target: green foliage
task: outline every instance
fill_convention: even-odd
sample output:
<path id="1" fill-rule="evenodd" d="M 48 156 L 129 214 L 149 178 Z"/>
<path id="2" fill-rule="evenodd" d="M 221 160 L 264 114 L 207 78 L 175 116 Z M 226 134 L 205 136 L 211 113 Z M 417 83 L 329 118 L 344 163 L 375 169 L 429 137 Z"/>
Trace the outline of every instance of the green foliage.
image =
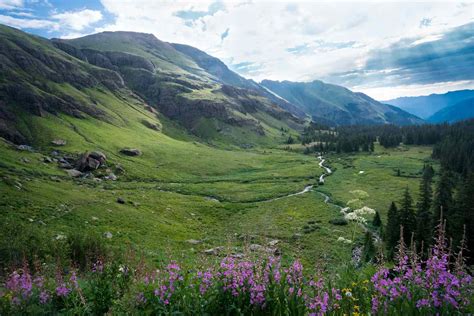
<path id="1" fill-rule="evenodd" d="M 413 207 L 413 201 L 408 188 L 406 188 L 402 199 L 400 204 L 399 215 L 399 225 L 403 227 L 403 237 L 405 242 L 409 243 L 416 229 L 416 220 L 415 213 Z"/>
<path id="2" fill-rule="evenodd" d="M 385 231 L 385 238 L 387 250 L 389 258 L 393 258 L 394 252 L 399 240 L 400 234 L 400 221 L 399 212 L 395 203 L 392 202 L 388 211 L 387 216 L 387 223 Z"/>

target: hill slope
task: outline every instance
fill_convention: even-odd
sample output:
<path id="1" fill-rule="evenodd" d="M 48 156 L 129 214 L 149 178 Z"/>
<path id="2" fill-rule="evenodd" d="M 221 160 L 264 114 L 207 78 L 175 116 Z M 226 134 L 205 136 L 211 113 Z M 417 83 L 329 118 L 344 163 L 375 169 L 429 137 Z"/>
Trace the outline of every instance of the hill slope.
<path id="1" fill-rule="evenodd" d="M 474 118 L 474 98 L 470 98 L 457 103 L 451 106 L 445 108 L 437 112 L 428 118 L 428 121 L 435 123 L 448 122 L 450 123 L 466 119 Z"/>
<path id="2" fill-rule="evenodd" d="M 252 90 L 267 98 L 284 109 L 301 118 L 304 118 L 308 115 L 298 107 L 272 93 L 264 87 L 253 80 L 247 79 L 230 70 L 222 61 L 200 50 L 190 46 L 181 44 L 170 44 L 176 49 L 186 55 L 198 64 L 201 68 L 205 69 L 208 73 L 212 74 L 216 80 L 224 84 L 231 85 L 241 88 Z"/>
<path id="3" fill-rule="evenodd" d="M 188 131 L 206 141 L 229 145 L 247 146 L 255 144 L 268 144 L 278 142 L 284 138 L 279 129 L 291 130 L 300 128 L 302 122 L 257 92 L 220 83 L 190 58 L 176 50 L 169 44 L 163 42 L 148 34 L 121 32 L 107 32 L 70 41 L 50 40 L 31 35 L 7 26 L 0 26 L 0 135 L 18 144 L 46 143 L 44 136 L 35 131 L 36 117 L 43 117 L 45 122 L 54 117 L 66 120 L 68 116 L 87 120 L 92 118 L 112 124 L 129 124 L 125 118 L 116 116 L 116 112 L 122 110 L 99 100 L 98 94 L 124 101 L 124 106 L 136 105 L 150 113 L 153 118 L 152 126 L 159 130 L 162 126 L 162 119 L 177 122 L 182 134 Z M 168 133 L 167 128 L 162 131 Z"/>
<path id="4" fill-rule="evenodd" d="M 457 91 L 453 91 L 443 94 L 432 94 L 427 96 L 411 97 L 403 97 L 391 100 L 383 101 L 382 102 L 396 106 L 408 112 L 418 116 L 424 119 L 426 119 L 442 109 L 453 105 L 464 100 L 474 97 L 474 90 L 461 90 Z"/>
<path id="5" fill-rule="evenodd" d="M 205 139 L 225 139 L 229 142 L 236 143 L 248 141 L 252 142 L 252 137 L 244 136 L 248 131 L 256 137 L 275 134 L 282 127 L 299 128 L 300 121 L 257 91 L 248 89 L 246 85 L 234 86 L 232 80 L 224 81 L 218 79 L 212 69 L 204 68 L 187 55 L 175 49 L 173 45 L 161 41 L 149 34 L 126 32 L 105 32 L 71 40 L 54 40 L 57 47 L 97 66 L 113 70 L 121 75 L 127 87 L 144 99 L 150 105 L 169 118 L 176 120 L 193 133 Z"/>
<path id="6" fill-rule="evenodd" d="M 422 123 L 422 120 L 413 115 L 392 106 L 380 103 L 364 94 L 360 93 L 355 93 L 346 88 L 339 86 L 325 83 L 321 81 L 315 81 L 306 83 L 285 81 L 284 82 L 265 80 L 260 83 L 265 87 L 294 104 L 298 106 L 314 118 L 313 120 L 332 125 L 371 124 L 379 124 L 392 123 L 402 125 Z"/>

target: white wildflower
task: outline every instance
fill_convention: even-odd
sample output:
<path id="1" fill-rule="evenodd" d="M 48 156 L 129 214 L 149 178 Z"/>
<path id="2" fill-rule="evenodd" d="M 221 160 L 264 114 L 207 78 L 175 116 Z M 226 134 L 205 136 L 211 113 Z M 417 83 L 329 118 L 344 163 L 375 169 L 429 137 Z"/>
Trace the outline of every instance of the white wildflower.
<path id="1" fill-rule="evenodd" d="M 363 208 L 357 209 L 353 212 L 360 216 L 367 215 L 375 215 L 375 210 L 366 206 L 361 207 Z"/>

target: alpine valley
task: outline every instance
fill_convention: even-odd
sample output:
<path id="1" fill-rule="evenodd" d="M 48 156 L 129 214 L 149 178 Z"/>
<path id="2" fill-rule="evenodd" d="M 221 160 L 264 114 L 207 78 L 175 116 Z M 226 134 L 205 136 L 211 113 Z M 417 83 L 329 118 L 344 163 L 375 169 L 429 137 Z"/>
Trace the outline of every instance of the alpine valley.
<path id="1" fill-rule="evenodd" d="M 48 39 L 0 24 L 0 315 L 333 315 L 474 314 L 472 299 L 473 287 L 468 268 L 474 262 L 459 251 L 474 247 L 474 122 L 472 118 L 472 90 L 445 106 L 408 104 L 405 99 L 380 102 L 363 93 L 317 80 L 302 82 L 245 79 L 218 59 L 192 46 L 165 42 L 150 34 L 124 31 L 104 32 L 71 39 Z"/>

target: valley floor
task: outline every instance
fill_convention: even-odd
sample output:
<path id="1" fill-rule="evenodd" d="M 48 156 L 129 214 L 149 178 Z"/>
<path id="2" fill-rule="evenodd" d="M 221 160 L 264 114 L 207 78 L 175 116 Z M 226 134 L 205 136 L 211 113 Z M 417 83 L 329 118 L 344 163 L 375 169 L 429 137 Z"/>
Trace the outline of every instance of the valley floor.
<path id="1" fill-rule="evenodd" d="M 330 155 L 325 162 L 334 170 L 323 185 L 318 186 L 318 178 L 323 172 L 316 157 L 275 149 L 243 150 L 221 150 L 199 144 L 173 141 L 176 151 L 166 150 L 167 155 L 150 155 L 146 151 L 142 157 L 121 158 L 120 162 L 125 165 L 126 174 L 118 176 L 118 181 L 98 181 L 92 177 L 88 179 L 71 179 L 53 163 L 44 162 L 46 153 L 19 151 L 6 143 L 2 143 L 2 161 L 0 171 L 3 180 L 0 184 L 1 221 L 6 225 L 22 222 L 26 227 L 34 226 L 53 240 L 77 231 L 96 233 L 113 246 L 120 247 L 134 245 L 142 249 L 150 260 L 160 262 L 175 258 L 194 264 L 201 262 L 218 260 L 218 255 L 251 256 L 278 249 L 287 260 L 298 257 L 309 267 L 322 260 L 330 267 L 351 260 L 351 246 L 336 241 L 339 237 L 350 238 L 354 232 L 352 226 L 334 226 L 328 221 L 341 217 L 338 208 L 326 203 L 320 192 L 330 196 L 334 203 L 343 206 L 357 195 L 356 190 L 363 190 L 368 195 L 361 198 L 364 204 L 379 211 L 384 216 L 390 202 L 398 199 L 406 186 L 416 193 L 423 164 L 429 160 L 431 149 L 427 147 L 411 147 L 386 150 L 378 146 L 373 154 Z M 302 191 L 307 185 L 315 185 L 311 190 L 303 194 L 287 196 Z M 124 204 L 117 203 L 118 198 L 124 199 Z M 105 151 L 110 157 L 115 154 Z"/>

